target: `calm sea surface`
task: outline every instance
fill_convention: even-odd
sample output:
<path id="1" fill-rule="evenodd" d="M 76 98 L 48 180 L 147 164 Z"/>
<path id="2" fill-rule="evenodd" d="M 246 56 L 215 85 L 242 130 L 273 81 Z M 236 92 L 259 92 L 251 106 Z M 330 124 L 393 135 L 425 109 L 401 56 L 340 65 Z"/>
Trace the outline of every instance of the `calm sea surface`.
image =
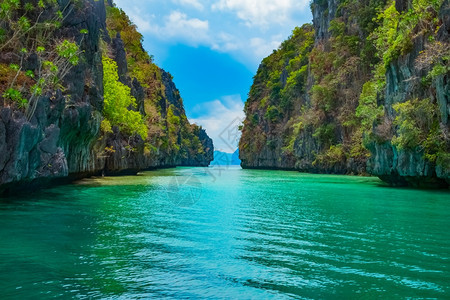
<path id="1" fill-rule="evenodd" d="M 26 197 L 0 200 L 0 299 L 90 298 L 133 299 L 152 298 L 275 299 L 340 298 L 450 298 L 450 191 L 426 191 L 385 187 L 377 178 L 313 175 L 292 172 L 227 169 L 179 168 L 145 173 L 139 176 L 83 180 L 76 184 L 58 187 Z"/>

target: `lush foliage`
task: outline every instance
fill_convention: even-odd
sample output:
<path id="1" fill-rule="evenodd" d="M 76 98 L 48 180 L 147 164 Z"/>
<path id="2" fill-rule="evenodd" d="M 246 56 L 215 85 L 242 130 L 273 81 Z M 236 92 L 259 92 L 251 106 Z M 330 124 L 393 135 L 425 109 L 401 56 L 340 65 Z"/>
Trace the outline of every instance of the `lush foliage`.
<path id="1" fill-rule="evenodd" d="M 378 91 L 382 91 L 385 86 L 385 74 L 390 63 L 399 56 L 407 53 L 411 50 L 414 37 L 422 35 L 428 35 L 436 32 L 438 24 L 437 13 L 444 0 L 413 0 L 411 9 L 401 13 L 396 10 L 396 1 L 390 1 L 386 8 L 378 14 L 376 20 L 380 26 L 373 31 L 368 38 L 373 44 L 376 50 L 376 54 L 380 61 L 373 69 L 374 78 L 371 80 L 377 84 L 373 87 Z M 430 36 L 431 40 L 434 37 Z"/>
<path id="2" fill-rule="evenodd" d="M 365 133 L 369 133 L 372 129 L 374 122 L 382 117 L 384 112 L 382 107 L 377 105 L 377 95 L 383 91 L 379 91 L 376 83 L 372 81 L 367 81 L 363 86 L 362 92 L 359 99 L 359 105 L 356 111 L 356 115 L 361 121 L 362 128 Z"/>
<path id="3" fill-rule="evenodd" d="M 120 36 L 124 44 L 129 77 L 137 80 L 144 89 L 143 110 L 141 116 L 147 129 L 147 136 L 145 144 L 145 154 L 150 155 L 159 155 L 164 154 L 168 157 L 202 161 L 206 150 L 200 139 L 202 128 L 189 123 L 185 115 L 182 100 L 177 89 L 173 88 L 171 75 L 166 73 L 153 63 L 153 59 L 144 49 L 142 45 L 143 38 L 124 11 L 114 6 L 107 6 L 107 28 L 111 39 Z M 106 46 L 103 51 L 107 55 L 112 51 Z M 169 102 L 168 97 L 177 100 Z M 109 128 L 105 123 L 106 132 Z"/>
<path id="4" fill-rule="evenodd" d="M 448 156 L 448 141 L 446 141 L 444 133 L 440 127 L 437 114 L 439 111 L 436 104 L 429 99 L 416 99 L 396 104 L 395 103 L 394 108 L 397 114 L 394 124 L 398 126 L 397 133 L 392 140 L 393 145 L 402 150 L 414 150 L 418 149 L 424 152 L 425 158 L 432 162 L 436 162 L 440 163 L 444 158 Z"/>
<path id="5" fill-rule="evenodd" d="M 313 163 L 313 165 L 322 164 L 320 165 L 325 165 L 330 167 L 336 164 L 341 163 L 345 161 L 346 157 L 344 148 L 342 144 L 338 144 L 340 145 L 332 145 L 328 150 L 323 153 L 316 155 L 316 159 Z"/>
<path id="6" fill-rule="evenodd" d="M 391 61 L 400 55 L 408 52 L 411 50 L 413 38 L 421 34 L 434 33 L 438 24 L 437 13 L 444 0 L 413 0 L 411 9 L 401 13 L 397 11 L 394 1 L 382 12 L 378 16 L 378 21 L 382 24 L 373 33 L 371 36 L 378 51 L 379 58 L 382 58 L 385 69 L 389 65 Z"/>
<path id="7" fill-rule="evenodd" d="M 152 63 L 152 58 L 144 49 L 142 45 L 143 37 L 137 30 L 137 27 L 131 21 L 124 11 L 116 7 L 107 6 L 107 27 L 111 38 L 115 38 L 118 33 L 124 43 L 124 45 L 126 50 L 128 67 L 130 72 L 130 75 L 138 79 L 144 87 L 150 87 L 147 82 L 150 77 L 156 76 L 160 78 L 159 69 L 156 65 Z"/>
<path id="8" fill-rule="evenodd" d="M 132 135 L 136 134 L 140 135 L 143 139 L 147 138 L 148 130 L 140 113 L 136 111 L 130 110 L 130 108 L 136 108 L 136 100 L 131 94 L 130 88 L 119 81 L 117 70 L 117 65 L 113 60 L 103 56 L 102 63 L 103 61 L 104 83 L 104 115 L 111 125 L 108 126 L 117 126 L 125 133 Z M 104 126 L 107 130 L 108 127 L 106 123 Z"/>
<path id="9" fill-rule="evenodd" d="M 439 77 L 450 73 L 450 42 L 434 41 L 426 46 L 425 50 L 421 51 L 419 56 L 416 60 L 416 68 L 420 70 L 428 70 L 428 75 L 423 79 L 427 85 L 433 80 Z"/>
<path id="10" fill-rule="evenodd" d="M 29 2 L 23 2 L 15 0 L 5 0 L 0 5 L 0 15 L 3 19 L 0 23 L 0 51 L 11 53 L 15 58 L 13 63 L 9 65 L 9 71 L 15 75 L 1 86 L 3 99 L 10 104 L 16 104 L 18 108 L 25 109 L 27 117 L 30 121 L 35 112 L 40 96 L 53 92 L 57 89 L 64 89 L 62 82 L 73 66 L 79 63 L 81 51 L 75 42 L 65 39 L 58 40 L 54 38 L 54 32 L 59 28 L 70 5 L 70 1 L 61 10 L 57 2 L 52 0 L 39 0 L 36 7 Z M 37 67 L 31 70 L 26 68 L 28 58 L 33 55 L 37 63 Z"/>
<path id="11" fill-rule="evenodd" d="M 314 32 L 311 25 L 308 24 L 301 27 L 295 28 L 290 38 L 283 42 L 278 50 L 274 51 L 272 55 L 264 59 L 262 65 L 255 77 L 255 83 L 252 87 L 249 94 L 249 101 L 260 98 L 265 98 L 266 100 L 263 106 L 274 104 L 280 107 L 280 112 L 284 113 L 292 108 L 292 99 L 300 96 L 304 90 L 307 77 L 308 56 L 313 46 L 314 38 Z M 278 104 L 278 99 L 282 100 Z"/>
<path id="12" fill-rule="evenodd" d="M 425 141 L 429 131 L 430 131 L 433 122 L 435 111 L 435 107 L 428 99 L 422 100 L 417 100 L 407 101 L 403 103 L 398 103 L 393 106 L 397 113 L 398 114 L 395 120 L 394 124 L 398 126 L 397 135 L 393 140 L 393 145 L 400 149 L 413 149 L 421 144 Z"/>
<path id="13" fill-rule="evenodd" d="M 382 149 L 391 145 L 402 151 L 423 152 L 426 159 L 441 166 L 450 165 L 448 130 L 445 98 L 450 70 L 450 44 L 443 37 L 445 33 L 440 26 L 445 26 L 440 10 L 443 0 L 413 0 L 396 3 L 390 0 L 340 0 L 335 2 L 314 0 L 311 5 L 315 19 L 314 26 L 319 30 L 314 41 L 296 38 L 296 33 L 282 44 L 280 48 L 263 61 L 255 77 L 245 109 L 246 115 L 241 143 L 241 155 L 252 167 L 261 165 L 330 171 L 361 172 L 370 156 L 369 150 Z M 430 99 L 426 100 L 410 100 L 418 97 Z M 277 163 L 272 157 L 282 157 Z M 330 28 L 322 28 L 327 22 Z"/>
<path id="14" fill-rule="evenodd" d="M 250 149 L 260 150 L 265 146 L 275 150 L 277 143 L 274 143 L 275 138 L 270 139 L 258 128 L 268 123 L 270 127 L 282 124 L 291 118 L 296 106 L 301 104 L 302 96 L 306 91 L 306 86 L 308 75 L 309 54 L 314 45 L 314 32 L 312 26 L 308 24 L 301 27 L 295 28 L 291 36 L 275 51 L 268 57 L 264 59 L 254 79 L 254 83 L 250 91 L 248 100 L 246 104 L 247 119 L 244 124 L 243 141 L 247 133 L 246 129 L 251 128 L 252 139 L 248 139 L 249 144 L 243 144 L 239 147 Z M 283 148 L 285 152 L 292 152 L 294 139 L 290 139 Z M 291 131 L 291 122 L 283 128 L 276 128 L 274 134 L 276 135 L 281 131 Z"/>
<path id="15" fill-rule="evenodd" d="M 116 36 L 119 32 L 123 42 L 128 54 L 133 57 L 135 61 L 147 61 L 151 59 L 147 52 L 143 49 L 142 45 L 143 37 L 137 30 L 136 25 L 134 25 L 126 14 L 122 9 L 115 7 L 107 6 L 107 27 L 111 38 L 117 37 Z"/>
<path id="16" fill-rule="evenodd" d="M 60 27 L 67 9 L 70 5 L 71 1 L 60 11 L 57 0 L 39 0 L 36 7 L 30 2 L 24 2 L 17 0 L 3 0 L 0 6 L 0 17 L 3 22 L 0 29 L 0 40 L 2 43 L 0 46 L 0 51 L 28 48 L 34 49 L 40 46 L 45 46 L 51 37 L 54 30 Z"/>

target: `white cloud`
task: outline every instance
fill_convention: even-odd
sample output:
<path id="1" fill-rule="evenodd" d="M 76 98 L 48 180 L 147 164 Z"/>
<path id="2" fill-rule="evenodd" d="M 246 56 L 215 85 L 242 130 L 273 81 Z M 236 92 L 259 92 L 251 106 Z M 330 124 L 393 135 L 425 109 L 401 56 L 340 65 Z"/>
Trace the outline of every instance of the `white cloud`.
<path id="1" fill-rule="evenodd" d="M 199 1 L 197 0 L 174 0 L 174 3 L 179 4 L 190 7 L 192 7 L 198 10 L 203 10 L 204 8 L 203 4 Z"/>
<path id="2" fill-rule="evenodd" d="M 171 37 L 178 36 L 182 37 L 186 37 L 188 41 L 200 41 L 208 39 L 209 22 L 201 20 L 197 18 L 190 18 L 185 14 L 178 11 L 173 11 L 170 15 L 166 17 L 165 25 L 162 29 L 161 33 L 165 36 Z"/>
<path id="3" fill-rule="evenodd" d="M 227 53 L 235 51 L 239 51 L 248 48 L 248 41 L 240 39 L 230 33 L 222 32 L 215 34 L 211 34 L 208 20 L 201 20 L 197 18 L 190 18 L 184 13 L 177 11 L 173 11 L 168 15 L 164 17 L 162 25 L 157 24 L 158 18 L 154 15 L 144 15 L 139 13 L 137 7 L 133 7 L 128 13 L 131 19 L 136 25 L 141 33 L 146 34 L 151 34 L 161 40 L 183 42 L 193 46 L 203 45 L 209 47 L 214 50 Z M 265 44 L 259 51 L 268 47 Z"/>
<path id="4" fill-rule="evenodd" d="M 148 16 L 145 19 L 138 14 L 139 13 L 134 13 L 134 12 L 136 9 L 131 12 L 128 13 L 133 23 L 137 26 L 140 33 L 143 33 L 152 31 L 152 26 L 149 20 L 150 19 L 154 19 L 155 17 L 154 15 Z"/>
<path id="5" fill-rule="evenodd" d="M 201 20 L 197 18 L 190 18 L 184 13 L 177 11 L 173 11 L 168 15 L 163 18 L 163 25 L 157 25 L 157 18 L 153 15 L 143 15 L 138 12 L 138 8 L 134 6 L 134 9 L 129 11 L 128 13 L 132 21 L 137 25 L 138 29 L 142 33 L 147 33 L 156 36 L 162 40 L 171 40 L 182 41 L 192 46 L 196 46 L 200 44 L 204 44 L 209 42 L 209 22 L 206 20 Z"/>
<path id="6" fill-rule="evenodd" d="M 250 39 L 250 47 L 253 51 L 256 57 L 261 58 L 265 57 L 269 55 L 273 52 L 273 50 L 278 48 L 280 46 L 282 38 L 279 34 L 275 36 L 270 37 L 272 38 L 265 40 L 267 39 L 260 38 L 258 37 Z"/>
<path id="7" fill-rule="evenodd" d="M 205 46 L 215 51 L 229 54 L 248 67 L 250 71 L 255 71 L 261 60 L 277 48 L 295 26 L 308 21 L 302 18 L 310 13 L 306 10 L 309 0 L 218 0 L 211 1 L 201 0 L 172 0 L 160 3 L 156 0 L 116 0 L 117 4 L 124 8 L 141 33 L 145 35 L 146 45 L 157 45 L 162 42 L 167 45 L 184 44 L 195 47 Z M 164 54 L 158 54 L 157 58 L 164 57 Z"/>
<path id="8" fill-rule="evenodd" d="M 189 118 L 192 122 L 202 126 L 207 132 L 214 142 L 215 149 L 230 153 L 234 152 L 238 146 L 237 128 L 243 120 L 245 116 L 243 111 L 244 105 L 240 95 L 233 95 L 231 96 L 226 96 L 216 100 L 209 102 L 197 104 L 193 110 L 194 113 L 198 113 L 200 116 L 196 118 Z"/>
<path id="9" fill-rule="evenodd" d="M 257 66 L 261 61 L 261 59 L 269 55 L 280 46 L 284 36 L 280 34 L 264 37 L 256 37 L 250 38 L 239 36 L 234 36 L 230 34 L 222 32 L 215 36 L 215 40 L 211 42 L 211 49 L 219 52 L 226 53 L 235 54 L 235 59 L 241 62 L 245 65 L 250 62 Z"/>
<path id="10" fill-rule="evenodd" d="M 289 21 L 290 21 L 291 15 L 294 11 L 300 11 L 305 9 L 309 4 L 309 0 L 230 0 L 220 0 L 211 6 L 213 10 L 228 11 L 232 11 L 249 26 L 261 26 L 266 27 L 270 24 L 275 23 L 280 24 L 284 24 Z"/>
<path id="11" fill-rule="evenodd" d="M 237 50 L 240 48 L 238 41 L 235 36 L 232 35 L 224 32 L 220 32 L 216 37 L 216 40 L 212 42 L 211 47 L 214 51 L 215 50 L 222 52 L 227 52 Z"/>

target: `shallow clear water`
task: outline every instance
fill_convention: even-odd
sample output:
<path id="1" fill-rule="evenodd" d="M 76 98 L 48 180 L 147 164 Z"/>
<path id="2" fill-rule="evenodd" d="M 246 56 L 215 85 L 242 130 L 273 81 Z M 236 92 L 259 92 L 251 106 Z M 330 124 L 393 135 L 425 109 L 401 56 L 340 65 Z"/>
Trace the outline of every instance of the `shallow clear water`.
<path id="1" fill-rule="evenodd" d="M 32 299 L 57 297 L 72 298 L 225 298 L 229 299 L 300 298 L 396 298 L 401 297 L 450 298 L 450 195 L 448 191 L 424 191 L 388 188 L 375 178 L 300 174 L 295 172 L 243 170 L 236 168 L 227 170 L 181 168 L 144 173 L 140 176 L 93 179 L 44 191 L 27 198 L 0 200 L 0 289 L 2 298 Z"/>

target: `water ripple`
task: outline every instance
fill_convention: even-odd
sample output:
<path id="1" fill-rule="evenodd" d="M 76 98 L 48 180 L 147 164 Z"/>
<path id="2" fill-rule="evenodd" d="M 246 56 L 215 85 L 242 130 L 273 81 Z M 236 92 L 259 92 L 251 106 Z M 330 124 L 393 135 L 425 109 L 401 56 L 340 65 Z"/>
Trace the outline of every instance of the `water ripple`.
<path id="1" fill-rule="evenodd" d="M 202 169 L 180 169 L 145 173 L 140 176 L 85 180 L 76 185 L 61 187 L 36 194 L 34 198 L 0 203 L 0 257 L 0 287 L 5 298 L 46 298 L 50 297 L 120 299 L 164 298 L 183 299 L 201 298 L 224 299 L 399 298 L 450 298 L 450 207 L 450 198 L 447 192 L 421 191 L 381 188 L 376 179 L 366 178 L 311 175 L 287 172 L 230 169 L 213 181 Z M 176 199 L 186 199 L 190 192 L 182 187 L 168 192 L 172 177 L 184 178 L 197 177 L 202 195 L 188 206 Z"/>

